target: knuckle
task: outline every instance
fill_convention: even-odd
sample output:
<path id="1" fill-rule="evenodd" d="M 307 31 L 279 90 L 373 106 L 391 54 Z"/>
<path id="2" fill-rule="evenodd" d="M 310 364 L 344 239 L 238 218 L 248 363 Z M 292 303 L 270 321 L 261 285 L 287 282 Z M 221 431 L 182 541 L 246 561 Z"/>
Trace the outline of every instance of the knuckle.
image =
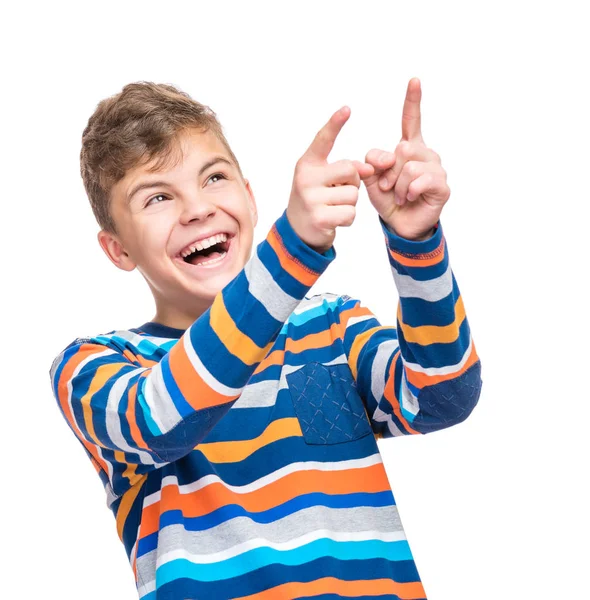
<path id="1" fill-rule="evenodd" d="M 397 147 L 397 152 L 402 158 L 407 159 L 411 156 L 412 150 L 412 143 L 407 140 L 402 140 Z"/>

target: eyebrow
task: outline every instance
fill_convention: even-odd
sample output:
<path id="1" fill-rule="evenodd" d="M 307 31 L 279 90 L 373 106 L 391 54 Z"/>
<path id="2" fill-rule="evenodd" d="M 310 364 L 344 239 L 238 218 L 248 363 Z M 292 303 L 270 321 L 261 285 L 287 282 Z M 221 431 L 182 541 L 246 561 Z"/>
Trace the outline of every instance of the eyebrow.
<path id="1" fill-rule="evenodd" d="M 133 196 L 142 190 L 156 187 L 165 186 L 172 187 L 169 183 L 163 180 L 156 181 L 139 183 L 131 189 L 127 196 L 127 203 L 130 203 Z M 198 175 L 199 177 L 208 169 L 212 166 L 218 163 L 224 163 L 231 167 L 234 166 L 232 162 L 224 157 L 220 156 L 215 156 L 203 164 L 199 170 Z"/>

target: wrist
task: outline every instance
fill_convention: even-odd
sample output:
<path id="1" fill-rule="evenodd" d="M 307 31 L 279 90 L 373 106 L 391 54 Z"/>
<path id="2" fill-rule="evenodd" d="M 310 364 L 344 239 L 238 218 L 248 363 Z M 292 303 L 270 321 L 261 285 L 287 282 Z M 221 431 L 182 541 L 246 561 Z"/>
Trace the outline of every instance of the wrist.
<path id="1" fill-rule="evenodd" d="M 389 231 L 394 234 L 403 239 L 408 241 L 419 242 L 424 241 L 431 238 L 436 232 L 436 227 L 431 227 L 425 232 L 410 236 L 402 235 L 396 231 L 394 227 L 390 223 L 383 221 Z"/>

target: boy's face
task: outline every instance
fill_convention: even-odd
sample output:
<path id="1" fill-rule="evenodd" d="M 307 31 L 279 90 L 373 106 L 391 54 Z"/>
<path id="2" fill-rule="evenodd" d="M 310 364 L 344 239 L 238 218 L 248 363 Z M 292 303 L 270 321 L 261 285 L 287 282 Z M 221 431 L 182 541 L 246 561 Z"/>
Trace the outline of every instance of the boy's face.
<path id="1" fill-rule="evenodd" d="M 190 130 L 181 134 L 179 139 L 184 158 L 178 165 L 167 170 L 151 173 L 146 170 L 153 162 L 130 171 L 113 187 L 111 195 L 111 213 L 118 229 L 117 236 L 101 231 L 98 236 L 102 248 L 118 267 L 128 271 L 137 267 L 148 283 L 156 301 L 157 313 L 154 320 L 163 324 L 184 329 L 210 306 L 216 294 L 240 272 L 250 256 L 257 217 L 255 200 L 248 181 L 243 179 L 224 146 L 213 133 Z M 182 257 L 195 248 L 195 243 L 206 239 L 205 243 L 198 246 L 191 257 Z M 138 185 L 159 182 L 152 187 L 137 190 Z"/>

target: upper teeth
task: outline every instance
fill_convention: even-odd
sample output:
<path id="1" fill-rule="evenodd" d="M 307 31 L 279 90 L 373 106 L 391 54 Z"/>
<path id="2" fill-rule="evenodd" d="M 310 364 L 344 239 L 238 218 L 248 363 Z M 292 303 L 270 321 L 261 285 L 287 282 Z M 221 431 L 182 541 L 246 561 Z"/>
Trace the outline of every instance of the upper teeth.
<path id="1" fill-rule="evenodd" d="M 196 251 L 200 251 L 220 242 L 224 242 L 227 240 L 227 236 L 225 233 L 221 233 L 199 241 L 188 247 L 180 253 L 183 258 L 184 258 Z"/>

